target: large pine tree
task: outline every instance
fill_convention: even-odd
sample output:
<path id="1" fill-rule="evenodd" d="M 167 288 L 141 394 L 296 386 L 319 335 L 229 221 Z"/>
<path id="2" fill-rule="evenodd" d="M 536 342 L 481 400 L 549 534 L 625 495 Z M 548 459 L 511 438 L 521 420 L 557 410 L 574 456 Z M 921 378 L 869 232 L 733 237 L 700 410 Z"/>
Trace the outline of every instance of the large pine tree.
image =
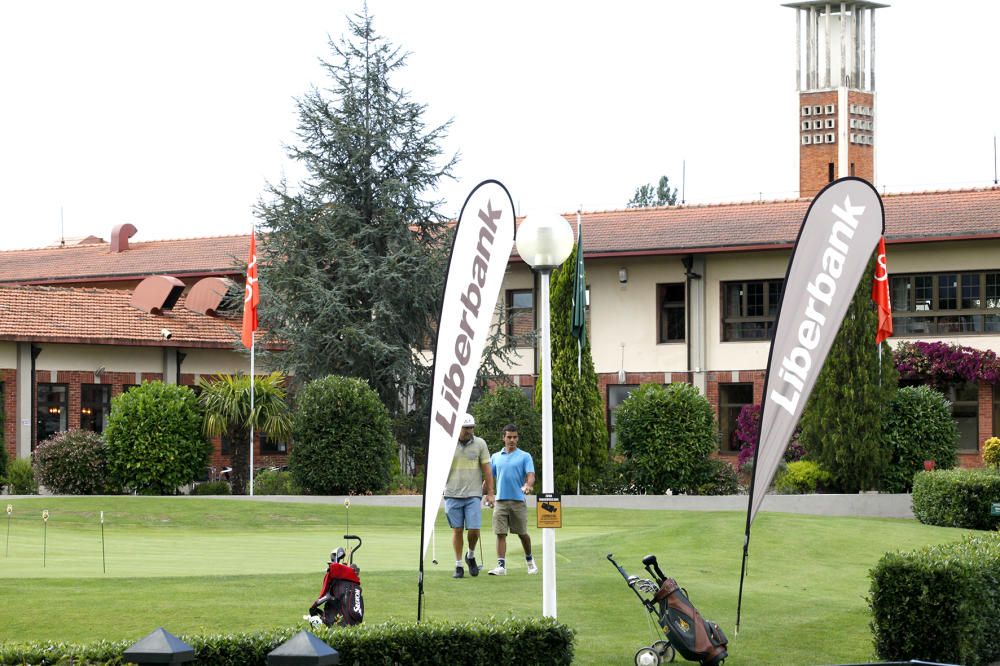
<path id="1" fill-rule="evenodd" d="M 570 333 L 573 292 L 576 281 L 575 249 L 570 259 L 553 271 L 550 280 L 550 338 L 552 374 L 553 465 L 555 493 L 576 493 L 578 484 L 582 493 L 604 473 L 608 460 L 608 435 L 604 417 L 604 409 L 597 383 L 588 335 L 583 342 L 581 366 L 578 372 L 578 342 Z M 536 470 L 541 477 L 541 461 L 536 461 Z M 540 402 L 540 390 L 535 389 L 536 400 Z"/>
<path id="2" fill-rule="evenodd" d="M 445 219 L 435 211 L 440 202 L 429 199 L 441 178 L 448 176 L 455 159 L 443 159 L 440 147 L 448 125 L 427 129 L 422 119 L 425 108 L 391 85 L 391 75 L 405 65 L 406 56 L 375 32 L 368 10 L 349 20 L 347 33 L 338 41 L 331 41 L 332 58 L 321 63 L 330 80 L 325 88 L 315 87 L 298 100 L 298 142 L 287 150 L 308 175 L 294 187 L 285 182 L 270 186 L 256 209 L 266 235 L 260 270 L 262 324 L 273 338 L 287 343 L 274 363 L 300 382 L 334 373 L 366 379 L 393 414 L 398 414 L 410 390 L 426 387 L 428 371 L 416 356 L 433 338 L 433 321 L 437 317 L 448 247 Z"/>
<path id="3" fill-rule="evenodd" d="M 833 474 L 842 491 L 847 492 L 876 489 L 883 467 L 888 463 L 890 452 L 883 435 L 882 416 L 889 408 L 897 387 L 898 376 L 888 344 L 882 347 L 881 358 L 875 343 L 877 316 L 871 297 L 871 280 L 867 277 L 874 275 L 874 257 L 858 286 L 802 417 L 800 440 L 809 458 L 816 461 Z"/>

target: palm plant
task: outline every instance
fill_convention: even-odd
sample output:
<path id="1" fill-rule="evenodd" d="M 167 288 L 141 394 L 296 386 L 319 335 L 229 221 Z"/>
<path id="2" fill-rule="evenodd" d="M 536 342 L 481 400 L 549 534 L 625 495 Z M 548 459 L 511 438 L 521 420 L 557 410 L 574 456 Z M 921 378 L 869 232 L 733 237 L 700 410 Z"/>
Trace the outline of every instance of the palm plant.
<path id="1" fill-rule="evenodd" d="M 286 399 L 286 379 L 283 373 L 275 371 L 266 376 L 255 377 L 253 384 L 253 408 L 251 412 L 251 384 L 249 375 L 235 375 L 219 374 L 210 379 L 200 378 L 199 383 L 201 390 L 199 401 L 205 411 L 203 432 L 209 437 L 227 436 L 232 448 L 232 485 L 234 494 L 245 494 L 249 461 L 249 438 L 251 428 L 272 438 L 281 439 L 288 437 L 291 432 L 291 415 Z"/>

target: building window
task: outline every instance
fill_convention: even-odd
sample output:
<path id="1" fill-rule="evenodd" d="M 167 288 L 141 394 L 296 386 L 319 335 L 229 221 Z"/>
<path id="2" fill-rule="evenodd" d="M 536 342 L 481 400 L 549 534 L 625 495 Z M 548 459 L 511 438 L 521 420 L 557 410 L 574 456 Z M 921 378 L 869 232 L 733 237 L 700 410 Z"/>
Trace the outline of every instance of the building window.
<path id="1" fill-rule="evenodd" d="M 685 319 L 685 287 L 684 283 L 657 284 L 658 338 L 658 343 L 677 342 L 684 342 L 686 324 Z"/>
<path id="2" fill-rule="evenodd" d="M 721 452 L 739 452 L 742 443 L 736 437 L 737 420 L 741 411 L 744 406 L 753 404 L 753 383 L 730 383 L 719 385 L 719 408 L 720 448 Z"/>
<path id="3" fill-rule="evenodd" d="M 230 438 L 225 434 L 220 435 L 220 451 L 221 455 L 228 456 L 232 454 L 232 447 Z"/>
<path id="4" fill-rule="evenodd" d="M 957 450 L 961 453 L 975 453 L 979 451 L 978 422 L 978 385 L 974 383 L 962 383 L 949 386 L 945 391 L 945 395 L 952 405 L 952 414 L 959 431 L 959 440 Z"/>
<path id="5" fill-rule="evenodd" d="M 288 444 L 286 440 L 279 440 L 271 438 L 262 433 L 259 435 L 260 454 L 284 454 L 288 452 Z"/>
<path id="6" fill-rule="evenodd" d="M 783 279 L 723 283 L 723 326 L 722 333 L 723 341 L 758 340 L 766 340 L 772 338 L 774 325 L 781 299 L 783 284 Z"/>
<path id="7" fill-rule="evenodd" d="M 532 290 L 506 290 L 506 307 L 507 311 L 506 334 L 515 344 L 529 343 L 534 332 L 534 295 Z"/>
<path id="8" fill-rule="evenodd" d="M 521 386 L 519 387 L 523 394 L 527 397 L 530 402 L 534 403 L 535 385 L 529 386 Z"/>
<path id="9" fill-rule="evenodd" d="M 834 166 L 835 166 L 833 162 L 829 162 L 828 165 L 828 182 L 833 182 L 835 177 Z"/>
<path id="10" fill-rule="evenodd" d="M 36 418 L 37 422 L 36 435 L 36 444 L 43 442 L 53 435 L 67 430 L 68 402 L 68 388 L 66 384 L 41 383 L 37 384 L 37 407 Z"/>
<path id="11" fill-rule="evenodd" d="M 111 386 L 104 384 L 82 384 L 81 388 L 80 429 L 101 433 L 106 425 L 110 411 L 110 402 Z"/>
<path id="12" fill-rule="evenodd" d="M 925 336 L 963 334 L 995 334 L 1000 331 L 1000 271 L 959 273 L 923 274 L 892 276 L 890 282 L 894 330 L 894 336 Z"/>
<path id="13" fill-rule="evenodd" d="M 608 385 L 607 414 L 609 429 L 609 444 L 613 450 L 616 446 L 617 441 L 616 428 L 616 411 L 619 405 L 623 402 L 630 396 L 632 391 L 639 387 L 633 383 L 632 385 Z"/>

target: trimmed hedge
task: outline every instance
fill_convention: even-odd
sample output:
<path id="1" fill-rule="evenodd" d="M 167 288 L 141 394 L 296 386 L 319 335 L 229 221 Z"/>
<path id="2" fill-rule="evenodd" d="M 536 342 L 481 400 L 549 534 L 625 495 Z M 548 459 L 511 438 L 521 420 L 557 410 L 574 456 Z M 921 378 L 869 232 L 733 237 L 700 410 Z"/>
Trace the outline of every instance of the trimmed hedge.
<path id="1" fill-rule="evenodd" d="M 710 455 L 718 449 L 717 430 L 713 411 L 707 400 L 694 386 L 683 383 L 672 383 L 666 386 L 645 383 L 636 389 L 616 410 L 616 425 L 619 451 L 625 456 L 625 466 L 632 482 L 640 493 L 662 494 L 669 490 L 675 493 L 696 493 L 700 485 L 713 482 L 716 469 L 709 464 Z"/>
<path id="2" fill-rule="evenodd" d="M 490 618 L 486 620 L 459 623 L 430 621 L 418 624 L 393 622 L 344 628 L 308 627 L 309 631 L 339 652 L 341 665 L 398 664 L 418 665 L 457 664 L 489 666 L 512 663 L 542 666 L 559 666 L 572 664 L 574 631 L 550 618 Z M 230 666 L 265 666 L 267 654 L 300 631 L 302 626 L 269 631 L 220 635 L 178 637 L 196 649 L 195 665 Z M 121 656 L 135 641 L 103 641 L 86 645 L 58 643 L 0 644 L 0 664 L 46 666 L 69 663 L 79 666 L 102 664 L 113 666 L 124 664 Z"/>
<path id="3" fill-rule="evenodd" d="M 991 517 L 991 503 L 1000 502 L 1000 474 L 996 470 L 980 469 L 955 469 L 916 473 L 914 480 L 912 500 L 914 515 L 921 523 L 940 526 L 985 530 L 994 530 L 1000 527 L 1000 517 Z"/>
<path id="4" fill-rule="evenodd" d="M 33 464 L 37 481 L 49 491 L 58 494 L 87 495 L 102 494 L 107 491 L 107 462 L 104 442 L 99 433 L 78 429 L 56 433 L 37 447 L 33 455 Z"/>
<path id="5" fill-rule="evenodd" d="M 382 493 L 388 488 L 394 469 L 398 469 L 397 448 L 388 411 L 375 391 L 362 379 L 332 375 L 308 382 L 298 393 L 293 423 L 293 446 L 287 462 L 293 479 L 306 495 L 338 495 Z"/>
<path id="6" fill-rule="evenodd" d="M 200 496 L 223 495 L 231 495 L 232 491 L 229 482 L 222 480 L 217 481 L 210 481 L 196 484 L 190 492 L 191 495 Z"/>
<path id="7" fill-rule="evenodd" d="M 148 495 L 173 495 L 181 487 L 204 475 L 212 448 L 202 434 L 202 414 L 196 394 L 189 387 L 148 381 L 113 398 L 104 438 L 109 476 L 114 485 Z"/>
<path id="8" fill-rule="evenodd" d="M 800 460 L 788 463 L 778 474 L 773 484 L 776 492 L 780 494 L 802 494 L 813 493 L 830 487 L 834 481 L 833 475 L 821 467 L 816 461 Z"/>
<path id="9" fill-rule="evenodd" d="M 914 474 L 924 469 L 924 461 L 933 460 L 937 470 L 954 468 L 956 464 L 956 447 L 959 437 L 958 428 L 951 414 L 951 405 L 943 394 L 927 386 L 900 388 L 883 417 L 884 441 L 891 454 L 890 462 L 883 470 L 880 483 L 880 491 L 891 493 L 906 493 L 912 490 Z"/>
<path id="10" fill-rule="evenodd" d="M 887 553 L 870 573 L 871 581 L 869 603 L 873 619 L 871 624 L 876 652 L 879 658 L 892 661 L 916 659 L 937 662 L 974 665 L 985 664 L 1000 660 L 1000 581 L 1000 534 L 967 536 L 962 542 L 927 547 L 908 553 Z"/>

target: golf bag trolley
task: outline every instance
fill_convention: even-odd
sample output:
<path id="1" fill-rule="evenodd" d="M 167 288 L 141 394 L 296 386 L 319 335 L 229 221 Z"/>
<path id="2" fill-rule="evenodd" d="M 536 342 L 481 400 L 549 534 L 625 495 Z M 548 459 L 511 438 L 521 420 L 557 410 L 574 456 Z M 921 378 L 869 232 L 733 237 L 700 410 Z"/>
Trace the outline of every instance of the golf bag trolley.
<path id="1" fill-rule="evenodd" d="M 359 624 L 363 621 L 364 605 L 359 575 L 360 567 L 353 563 L 353 555 L 361 546 L 362 540 L 357 536 L 347 534 L 343 538 L 348 541 L 358 541 L 347 555 L 341 546 L 332 552 L 319 596 L 312 604 L 305 619 L 315 624 L 347 626 Z M 342 564 L 346 554 L 348 564 Z"/>
<path id="2" fill-rule="evenodd" d="M 685 660 L 697 662 L 704 666 L 718 666 L 726 659 L 728 639 L 717 624 L 704 619 L 690 601 L 685 590 L 679 586 L 674 579 L 666 577 L 660 569 L 655 554 L 643 557 L 642 562 L 651 579 L 630 575 L 613 559 L 613 555 L 609 553 L 606 558 L 614 565 L 646 609 L 656 619 L 667 640 L 656 640 L 651 646 L 639 648 L 635 656 L 635 666 L 650 666 L 673 661 L 678 651 Z"/>

